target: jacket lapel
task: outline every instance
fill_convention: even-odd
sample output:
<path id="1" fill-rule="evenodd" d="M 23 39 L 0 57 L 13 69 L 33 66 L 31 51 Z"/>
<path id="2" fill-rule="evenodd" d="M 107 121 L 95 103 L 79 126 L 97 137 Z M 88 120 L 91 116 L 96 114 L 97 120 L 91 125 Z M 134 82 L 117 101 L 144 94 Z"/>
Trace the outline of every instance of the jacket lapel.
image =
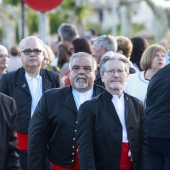
<path id="1" fill-rule="evenodd" d="M 52 83 L 45 77 L 47 77 L 44 69 L 40 69 L 40 74 L 42 77 L 42 91 L 43 93 L 47 90 L 52 88 Z"/>
<path id="2" fill-rule="evenodd" d="M 74 100 L 72 93 L 72 89 L 70 85 L 66 90 L 65 88 L 66 96 L 65 94 L 66 98 L 66 99 L 63 104 L 65 104 L 63 105 L 70 109 L 75 113 L 77 114 L 78 112 L 75 101 Z"/>
<path id="3" fill-rule="evenodd" d="M 18 75 L 16 77 L 16 85 L 22 89 L 24 91 L 29 94 L 30 94 L 30 90 L 29 89 L 28 84 L 25 77 L 25 72 L 24 68 L 20 68 L 18 71 Z"/>
<path id="4" fill-rule="evenodd" d="M 125 120 L 127 125 L 128 121 L 130 124 L 133 120 L 131 119 L 134 117 L 130 116 L 133 114 L 134 110 L 131 103 L 129 98 L 126 93 L 124 94 L 125 98 L 124 96 L 125 102 Z"/>
<path id="5" fill-rule="evenodd" d="M 121 124 L 120 120 L 117 113 L 115 108 L 114 105 L 111 100 L 112 100 L 112 95 L 108 92 L 105 90 L 104 95 L 104 100 L 102 101 L 104 101 L 106 106 L 105 107 L 109 113 L 115 120 Z"/>

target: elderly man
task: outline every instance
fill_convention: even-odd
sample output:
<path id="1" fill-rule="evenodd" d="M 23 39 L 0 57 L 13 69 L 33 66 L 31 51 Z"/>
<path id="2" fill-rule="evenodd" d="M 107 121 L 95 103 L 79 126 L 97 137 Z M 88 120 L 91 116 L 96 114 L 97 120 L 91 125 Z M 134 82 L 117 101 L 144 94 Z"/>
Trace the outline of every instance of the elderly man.
<path id="1" fill-rule="evenodd" d="M 71 58 L 69 64 L 70 75 L 70 79 L 71 85 L 60 89 L 52 89 L 44 93 L 35 111 L 32 119 L 30 123 L 29 132 L 29 170 L 45 170 L 45 164 L 46 150 L 48 155 L 51 166 L 54 170 L 80 170 L 78 160 L 76 140 L 77 122 L 78 111 L 81 104 L 85 101 L 90 99 L 95 96 L 99 94 L 103 91 L 102 87 L 94 85 L 94 80 L 97 72 L 96 67 L 96 62 L 94 58 L 89 54 L 83 52 L 75 53 Z"/>
<path id="2" fill-rule="evenodd" d="M 18 146 L 22 170 L 27 170 L 28 168 L 27 160 L 28 142 L 28 128 L 31 117 L 39 100 L 41 96 L 46 90 L 60 86 L 60 80 L 59 75 L 53 72 L 41 68 L 42 61 L 44 58 L 44 54 L 43 49 L 44 49 L 42 40 L 34 36 L 30 36 L 25 38 L 20 42 L 19 46 L 21 59 L 22 61 L 23 67 L 13 72 L 7 73 L 3 75 L 0 84 L 0 92 L 4 93 L 14 98 L 16 102 L 18 114 L 17 117 L 17 124 Z"/>
<path id="3" fill-rule="evenodd" d="M 79 36 L 76 26 L 72 24 L 67 23 L 63 23 L 59 26 L 58 31 L 58 35 L 59 39 L 58 42 L 61 41 L 63 45 L 67 48 L 68 51 L 71 55 L 71 51 L 70 50 L 72 46 L 72 42 L 74 39 L 79 37 Z M 56 58 L 51 62 L 51 67 L 52 65 L 55 69 L 58 63 L 58 57 L 54 57 Z"/>
<path id="4" fill-rule="evenodd" d="M 104 87 L 104 85 L 102 81 L 101 80 L 100 73 L 100 69 L 99 67 L 100 61 L 102 57 L 106 52 L 111 51 L 116 52 L 117 50 L 117 42 L 115 38 L 109 35 L 104 35 L 97 37 L 93 42 L 93 50 L 92 54 L 95 59 L 96 59 L 98 66 L 97 71 L 98 69 L 98 73 L 95 80 L 95 84 L 100 85 Z"/>
<path id="5" fill-rule="evenodd" d="M 67 23 L 63 23 L 59 26 L 58 30 L 58 34 L 61 40 L 61 41 L 65 47 L 66 47 L 69 51 L 72 45 L 72 42 L 74 39 L 79 37 L 79 36 L 76 26 L 75 26 L 72 24 Z"/>
<path id="6" fill-rule="evenodd" d="M 6 47 L 2 45 L 0 45 L 0 79 L 1 77 L 5 72 L 6 74 L 6 69 L 8 65 L 8 51 Z"/>
<path id="7" fill-rule="evenodd" d="M 20 165 L 18 152 L 17 145 L 17 139 L 16 130 L 17 120 L 16 122 L 17 116 L 16 107 L 14 99 L 13 99 L 9 97 L 4 94 L 0 93 L 0 136 L 0 170 L 21 170 Z"/>
<path id="8" fill-rule="evenodd" d="M 79 111 L 79 114 L 77 130 L 77 136 L 79 157 L 81 170 L 148 170 L 148 160 L 147 141 L 145 123 L 143 103 L 139 100 L 123 92 L 124 85 L 127 79 L 129 70 L 129 61 L 126 57 L 121 54 L 116 53 L 113 55 L 106 55 L 102 57 L 100 67 L 102 81 L 104 82 L 106 90 L 97 97 L 93 99 L 82 104 Z"/>

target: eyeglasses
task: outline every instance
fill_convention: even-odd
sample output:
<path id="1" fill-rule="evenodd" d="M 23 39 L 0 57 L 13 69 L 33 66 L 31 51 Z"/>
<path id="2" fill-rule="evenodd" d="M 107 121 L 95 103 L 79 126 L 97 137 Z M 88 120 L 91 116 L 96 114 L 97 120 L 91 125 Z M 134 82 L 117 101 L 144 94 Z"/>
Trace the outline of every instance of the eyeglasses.
<path id="1" fill-rule="evenodd" d="M 2 55 L 4 54 L 0 55 L 0 58 L 8 58 L 8 55 Z"/>
<path id="2" fill-rule="evenodd" d="M 125 73 L 125 71 L 120 69 L 111 69 L 113 70 L 108 70 L 104 71 L 108 74 L 107 75 L 111 76 L 115 74 L 117 72 L 118 75 L 120 75 L 124 73 Z"/>
<path id="3" fill-rule="evenodd" d="M 24 51 L 20 51 L 22 52 L 26 55 L 31 55 L 33 51 L 34 56 L 35 55 L 39 55 L 42 51 L 43 50 L 36 49 L 30 50 L 32 49 L 25 49 Z"/>

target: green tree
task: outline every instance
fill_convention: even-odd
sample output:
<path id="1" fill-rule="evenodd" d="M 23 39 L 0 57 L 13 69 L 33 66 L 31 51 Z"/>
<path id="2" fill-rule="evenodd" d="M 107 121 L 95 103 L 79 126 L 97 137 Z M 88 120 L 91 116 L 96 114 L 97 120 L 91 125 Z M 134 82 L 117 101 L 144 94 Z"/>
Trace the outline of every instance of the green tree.
<path id="1" fill-rule="evenodd" d="M 6 3 L 8 3 L 12 5 L 19 5 L 17 4 L 21 3 L 21 0 L 2 0 Z"/>
<path id="2" fill-rule="evenodd" d="M 91 8 L 88 6 L 84 4 L 86 1 L 87 0 L 83 0 L 83 3 L 79 4 L 77 4 L 76 0 L 63 0 L 62 4 L 55 10 L 49 13 L 50 28 L 50 32 L 51 34 L 55 34 L 59 25 L 64 22 L 73 23 L 82 28 L 80 29 L 81 31 L 84 26 L 84 22 L 83 24 L 84 19 L 87 15 L 87 14 L 91 12 Z"/>
<path id="3" fill-rule="evenodd" d="M 26 22 L 29 30 L 29 34 L 37 33 L 38 31 L 39 18 L 38 17 L 37 12 L 31 9 L 28 9 L 27 12 Z"/>

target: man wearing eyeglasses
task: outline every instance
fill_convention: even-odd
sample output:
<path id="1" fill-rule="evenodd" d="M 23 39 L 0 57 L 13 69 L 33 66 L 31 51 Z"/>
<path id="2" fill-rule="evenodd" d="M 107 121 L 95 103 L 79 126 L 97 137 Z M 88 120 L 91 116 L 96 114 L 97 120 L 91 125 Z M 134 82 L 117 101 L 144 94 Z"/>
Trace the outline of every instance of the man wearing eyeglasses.
<path id="1" fill-rule="evenodd" d="M 6 69 L 8 65 L 8 51 L 6 47 L 2 45 L 0 45 L 0 79 L 1 77 L 5 72 L 6 74 Z"/>
<path id="2" fill-rule="evenodd" d="M 94 85 L 94 80 L 97 72 L 96 67 L 96 62 L 94 58 L 89 54 L 82 52 L 73 54 L 71 58 L 69 63 L 70 79 L 71 85 L 63 88 L 49 90 L 43 94 L 42 98 L 38 104 L 30 123 L 29 130 L 29 149 L 28 154 L 29 170 L 45 170 L 45 164 L 46 150 L 47 152 L 49 161 L 51 166 L 53 170 L 80 170 L 78 158 L 76 137 L 77 127 L 77 123 L 78 111 L 80 106 L 84 101 L 89 100 L 93 97 L 101 93 L 105 89 L 101 87 Z"/>
<path id="3" fill-rule="evenodd" d="M 129 73 L 129 62 L 127 58 L 121 54 L 116 53 L 114 54 L 106 54 L 102 58 L 100 64 L 100 70 L 102 81 L 104 82 L 106 90 L 97 97 L 93 99 L 82 104 L 79 111 L 79 116 L 78 120 L 77 133 L 78 149 L 80 165 L 81 170 L 148 170 L 148 160 L 147 141 L 145 123 L 143 103 L 139 100 L 125 93 L 123 89 Z"/>
<path id="4" fill-rule="evenodd" d="M 0 92 L 4 93 L 14 98 L 16 102 L 18 114 L 17 117 L 17 124 L 18 146 L 19 151 L 21 166 L 22 170 L 27 170 L 28 168 L 27 160 L 28 142 L 28 129 L 29 123 L 37 104 L 43 93 L 47 90 L 53 88 L 60 87 L 60 78 L 58 74 L 41 68 L 42 61 L 44 58 L 44 45 L 41 39 L 34 36 L 28 36 L 21 41 L 19 45 L 20 55 L 22 62 L 23 67 L 13 72 L 8 73 L 3 75 L 0 84 Z"/>

